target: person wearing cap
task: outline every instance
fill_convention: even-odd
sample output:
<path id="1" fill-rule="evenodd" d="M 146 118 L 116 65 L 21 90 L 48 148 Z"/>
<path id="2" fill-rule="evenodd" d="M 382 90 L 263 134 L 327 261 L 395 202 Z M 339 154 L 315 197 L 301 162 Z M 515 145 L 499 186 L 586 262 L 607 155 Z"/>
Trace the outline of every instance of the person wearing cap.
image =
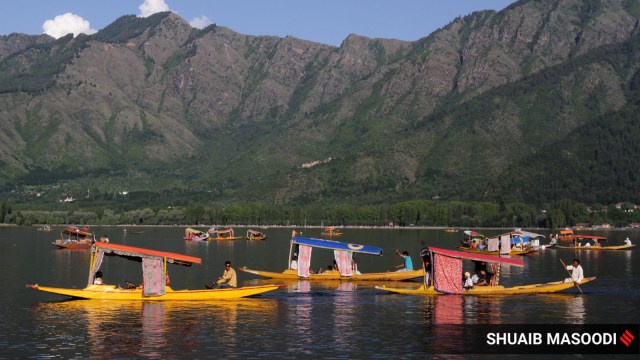
<path id="1" fill-rule="evenodd" d="M 464 275 L 464 281 L 463 288 L 466 290 L 473 288 L 474 284 L 469 272 L 465 272 Z"/>
<path id="2" fill-rule="evenodd" d="M 237 287 L 237 276 L 235 270 L 231 266 L 230 261 L 225 261 L 225 269 L 222 276 L 215 282 L 214 286 L 210 286 L 206 285 L 207 288 L 211 288 L 215 287 L 222 288 L 233 288 Z"/>

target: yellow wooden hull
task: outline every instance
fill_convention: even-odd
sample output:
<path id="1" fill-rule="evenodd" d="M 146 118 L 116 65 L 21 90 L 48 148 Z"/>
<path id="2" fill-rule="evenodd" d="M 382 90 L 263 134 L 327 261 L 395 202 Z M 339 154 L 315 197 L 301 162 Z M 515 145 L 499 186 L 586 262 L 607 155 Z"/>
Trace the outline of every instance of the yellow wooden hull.
<path id="1" fill-rule="evenodd" d="M 504 295 L 540 294 L 543 293 L 556 293 L 571 288 L 576 285 L 572 282 L 565 283 L 562 281 L 546 283 L 516 286 L 506 288 L 503 286 L 477 286 L 471 289 L 464 291 L 463 295 L 485 296 Z M 376 286 L 377 289 L 400 294 L 413 295 L 440 295 L 444 293 L 439 292 L 432 286 L 426 287 L 422 285 L 416 289 L 397 288 L 388 287 L 384 286 Z M 584 278 L 580 285 L 593 281 L 595 277 Z"/>
<path id="2" fill-rule="evenodd" d="M 212 241 L 210 240 L 215 240 L 219 241 L 224 240 L 235 240 L 243 238 L 241 237 L 211 237 L 211 236 L 206 240 Z"/>
<path id="3" fill-rule="evenodd" d="M 607 246 L 591 246 L 587 247 L 583 246 L 561 246 L 559 245 L 555 247 L 557 248 L 567 249 L 582 250 L 592 250 L 596 251 L 615 250 L 626 250 L 635 247 L 635 243 L 631 245 L 627 245 Z"/>
<path id="4" fill-rule="evenodd" d="M 458 247 L 458 250 L 470 253 L 472 253 L 490 255 L 500 256 L 500 255 L 499 251 L 492 251 L 482 250 L 472 249 L 468 247 Z M 508 255 L 512 256 L 521 255 L 525 255 L 531 252 L 532 251 L 527 249 L 525 250 L 512 249 L 510 253 Z"/>
<path id="5" fill-rule="evenodd" d="M 338 271 L 329 270 L 319 274 L 310 274 L 309 278 L 300 278 L 296 270 L 287 269 L 282 272 L 273 272 L 257 270 L 254 270 L 244 267 L 238 269 L 240 270 L 249 273 L 269 278 L 278 279 L 301 279 L 313 281 L 332 280 L 355 281 L 403 281 L 423 277 L 425 272 L 422 269 L 410 271 L 373 273 L 355 274 L 352 276 L 341 276 Z"/>
<path id="6" fill-rule="evenodd" d="M 58 288 L 41 286 L 37 285 L 27 285 L 27 287 L 37 290 L 76 298 L 100 300 L 133 300 L 156 301 L 172 301 L 176 300 L 189 301 L 221 300 L 228 299 L 235 299 L 259 294 L 278 289 L 282 285 L 270 285 L 252 286 L 236 288 L 192 290 L 174 290 L 167 285 L 165 295 L 155 296 L 142 296 L 142 289 L 123 289 L 113 285 L 90 285 L 83 289 Z"/>

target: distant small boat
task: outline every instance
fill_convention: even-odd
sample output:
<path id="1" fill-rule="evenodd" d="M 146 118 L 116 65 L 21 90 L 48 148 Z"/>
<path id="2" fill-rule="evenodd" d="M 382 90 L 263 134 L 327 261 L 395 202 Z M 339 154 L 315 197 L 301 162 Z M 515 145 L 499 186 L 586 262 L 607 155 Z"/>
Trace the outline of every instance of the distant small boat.
<path id="1" fill-rule="evenodd" d="M 199 230 L 191 228 L 187 228 L 186 227 L 185 232 L 184 240 L 197 241 L 205 241 L 209 239 L 209 234 L 206 232 Z"/>
<path id="2" fill-rule="evenodd" d="M 61 249 L 67 249 L 71 250 L 76 249 L 89 249 L 95 241 L 95 236 L 90 232 L 86 226 L 81 229 L 76 226 L 69 226 L 61 232 L 61 238 L 51 243 Z"/>
<path id="3" fill-rule="evenodd" d="M 556 248 L 563 249 L 585 250 L 594 251 L 621 250 L 627 250 L 635 247 L 635 244 L 630 244 L 607 246 L 602 246 L 601 243 L 608 240 L 605 236 L 585 235 L 575 235 L 574 243 L 570 246 L 557 245 Z"/>
<path id="4" fill-rule="evenodd" d="M 143 231 L 130 231 L 125 228 L 124 230 L 123 228 L 123 234 L 141 234 L 145 232 Z"/>
<path id="5" fill-rule="evenodd" d="M 249 240 L 265 240 L 267 237 L 267 235 L 259 231 L 258 231 L 250 229 L 248 230 L 247 231 L 246 238 Z"/>
<path id="6" fill-rule="evenodd" d="M 458 232 L 459 230 L 455 228 L 448 228 L 444 230 L 447 232 Z"/>
<path id="7" fill-rule="evenodd" d="M 343 232 L 342 232 L 338 229 L 334 227 L 325 227 L 324 231 L 320 234 L 322 235 L 325 236 L 339 236 L 343 235 Z"/>
<path id="8" fill-rule="evenodd" d="M 44 225 L 40 226 L 37 230 L 38 231 L 49 232 L 53 230 L 53 228 L 49 225 Z"/>
<path id="9" fill-rule="evenodd" d="M 219 229 L 214 226 L 212 226 L 208 231 L 209 236 L 208 240 L 234 240 L 242 238 L 240 237 L 235 235 L 234 229 L 229 227 L 230 228 L 225 228 Z"/>

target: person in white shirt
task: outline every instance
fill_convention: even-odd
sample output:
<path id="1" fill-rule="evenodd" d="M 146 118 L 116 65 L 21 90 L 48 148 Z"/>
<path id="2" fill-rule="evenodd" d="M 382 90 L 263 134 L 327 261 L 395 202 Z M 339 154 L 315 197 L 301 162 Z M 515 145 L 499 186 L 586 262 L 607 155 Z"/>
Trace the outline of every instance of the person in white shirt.
<path id="1" fill-rule="evenodd" d="M 564 282 L 566 283 L 570 282 L 574 282 L 579 284 L 584 278 L 583 272 L 583 268 L 581 267 L 579 259 L 574 259 L 573 261 L 573 265 L 568 265 L 565 269 L 572 271 L 571 276 L 571 278 L 567 278 Z"/>
<path id="2" fill-rule="evenodd" d="M 465 272 L 464 275 L 464 281 L 463 288 L 467 290 L 473 288 L 474 284 L 469 272 Z"/>
<path id="3" fill-rule="evenodd" d="M 629 245 L 628 246 L 632 245 L 631 240 L 627 237 L 624 241 L 625 245 Z"/>
<path id="4" fill-rule="evenodd" d="M 298 270 L 298 268 L 297 255 L 293 255 L 290 265 L 290 269 L 294 270 Z"/>
<path id="5" fill-rule="evenodd" d="M 101 271 L 97 271 L 95 276 L 94 281 L 93 283 L 97 285 L 102 285 L 103 283 L 103 273 Z"/>

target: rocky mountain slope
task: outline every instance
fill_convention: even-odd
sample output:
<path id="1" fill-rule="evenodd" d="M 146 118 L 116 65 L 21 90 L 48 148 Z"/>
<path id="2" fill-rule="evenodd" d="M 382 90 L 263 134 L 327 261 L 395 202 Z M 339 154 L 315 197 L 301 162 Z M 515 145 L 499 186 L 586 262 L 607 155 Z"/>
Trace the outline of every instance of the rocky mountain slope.
<path id="1" fill-rule="evenodd" d="M 338 200 L 357 203 L 436 197 L 466 199 L 507 197 L 522 201 L 547 201 L 561 195 L 585 199 L 585 194 L 548 190 L 548 182 L 531 180 L 528 167 L 548 158 L 540 173 L 562 173 L 564 165 L 555 154 L 569 142 L 579 149 L 586 147 L 574 136 L 598 122 L 606 133 L 609 114 L 632 114 L 636 98 L 632 90 L 639 64 L 633 43 L 638 40 L 640 8 L 636 1 L 522 0 L 499 12 L 485 11 L 454 19 L 449 25 L 414 43 L 350 35 L 338 48 L 289 37 L 246 36 L 215 24 L 199 31 L 173 13 L 160 13 L 144 19 L 126 15 L 94 35 L 56 39 L 14 34 L 0 39 L 0 177 L 6 191 L 25 189 L 52 197 L 89 190 L 109 195 L 125 190 L 156 194 L 155 198 L 184 198 L 226 201 L 260 199 L 265 201 L 306 203 Z M 527 179 L 528 191 L 517 191 L 503 179 Z M 573 161 L 584 162 L 588 154 L 579 154 Z M 609 182 L 598 180 L 583 189 Z M 603 194 L 586 198 L 601 202 Z"/>

